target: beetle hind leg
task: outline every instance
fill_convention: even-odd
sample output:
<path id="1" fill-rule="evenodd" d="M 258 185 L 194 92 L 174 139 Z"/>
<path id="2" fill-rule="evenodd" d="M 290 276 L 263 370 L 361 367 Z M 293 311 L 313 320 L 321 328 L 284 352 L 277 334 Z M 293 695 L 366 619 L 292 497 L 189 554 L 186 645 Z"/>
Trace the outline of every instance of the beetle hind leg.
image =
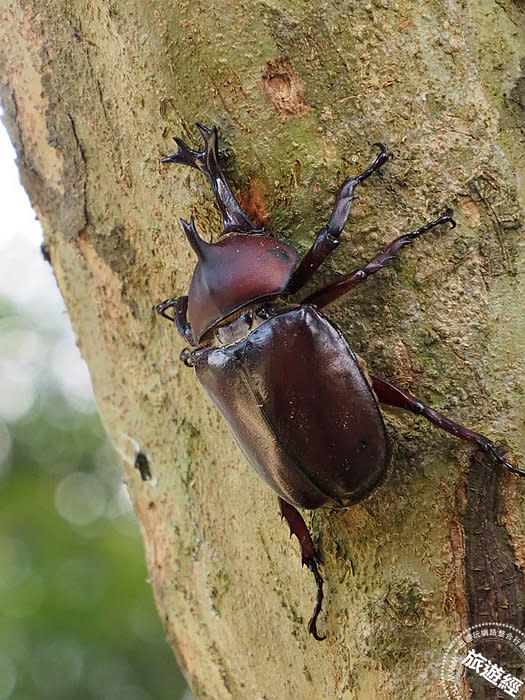
<path id="1" fill-rule="evenodd" d="M 512 472 L 525 477 L 525 470 L 518 468 L 503 457 L 497 447 L 490 439 L 455 422 L 426 405 L 410 394 L 389 382 L 375 377 L 371 377 L 372 386 L 380 403 L 400 408 L 422 416 L 438 427 L 453 435 L 478 446 L 484 453 L 488 453 L 500 464 Z"/>
<path id="2" fill-rule="evenodd" d="M 290 536 L 295 534 L 299 541 L 301 547 L 302 565 L 306 565 L 313 574 L 317 587 L 317 596 L 316 603 L 313 614 L 308 625 L 308 630 L 316 640 L 321 641 L 325 639 L 325 636 L 320 636 L 317 630 L 317 619 L 321 611 L 324 596 L 323 589 L 323 579 L 320 574 L 317 567 L 317 554 L 308 528 L 303 518 L 296 508 L 279 497 L 281 517 L 285 518 L 290 528 Z"/>
<path id="3" fill-rule="evenodd" d="M 204 138 L 204 151 L 197 151 L 190 148 L 178 137 L 173 138 L 179 147 L 177 152 L 162 159 L 162 162 L 172 162 L 192 167 L 204 173 L 210 182 L 223 217 L 224 225 L 223 234 L 229 233 L 233 231 L 247 233 L 263 230 L 257 228 L 243 211 L 237 201 L 226 179 L 219 162 L 217 145 L 218 133 L 215 126 L 210 129 L 198 123 L 196 125 Z"/>

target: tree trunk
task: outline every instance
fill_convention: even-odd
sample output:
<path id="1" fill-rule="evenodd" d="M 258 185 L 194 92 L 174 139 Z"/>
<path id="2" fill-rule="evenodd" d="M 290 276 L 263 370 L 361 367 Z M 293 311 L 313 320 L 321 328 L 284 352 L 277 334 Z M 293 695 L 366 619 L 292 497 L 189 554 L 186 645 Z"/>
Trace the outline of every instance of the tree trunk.
<path id="1" fill-rule="evenodd" d="M 200 230 L 216 237 L 221 226 L 207 183 L 199 172 L 159 162 L 172 151 L 174 134 L 200 147 L 195 121 L 219 127 L 223 154 L 234 189 L 259 222 L 305 251 L 327 218 L 339 183 L 370 164 L 376 141 L 386 142 L 396 157 L 362 187 L 340 248 L 318 276 L 318 283 L 368 261 L 385 243 L 454 206 L 458 228 L 439 228 L 400 253 L 400 260 L 329 310 L 374 374 L 390 379 L 445 413 L 509 446 L 516 462 L 525 467 L 525 351 L 523 210 L 525 53 L 524 4 L 510 0 L 351 3 L 181 2 L 18 0 L 0 11 L 1 89 L 5 121 L 16 147 L 21 177 L 45 230 L 45 245 L 89 368 L 101 416 L 121 463 L 143 533 L 151 583 L 171 645 L 195 695 L 204 698 L 443 698 L 440 673 L 443 651 L 459 631 L 486 619 L 523 627 L 525 545 L 523 521 L 525 482 L 419 418 L 384 412 L 397 448 L 389 478 L 369 499 L 345 511 L 305 514 L 321 553 L 326 595 L 321 623 L 327 641 L 316 643 L 305 630 L 316 593 L 311 575 L 301 568 L 297 544 L 279 518 L 276 498 L 246 463 L 222 419 L 179 356 L 185 343 L 153 310 L 160 300 L 186 293 L 195 261 L 177 220 L 194 214 Z M 135 464 L 138 452 L 146 456 L 152 478 L 144 482 Z"/>

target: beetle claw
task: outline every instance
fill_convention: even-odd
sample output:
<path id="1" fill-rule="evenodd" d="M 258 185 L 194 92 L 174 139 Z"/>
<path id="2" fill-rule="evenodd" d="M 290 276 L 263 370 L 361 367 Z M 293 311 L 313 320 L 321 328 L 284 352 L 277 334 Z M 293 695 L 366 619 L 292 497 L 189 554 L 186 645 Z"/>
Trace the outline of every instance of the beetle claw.
<path id="1" fill-rule="evenodd" d="M 513 473 L 521 476 L 525 476 L 525 470 L 519 468 L 514 465 L 508 461 L 502 456 L 501 452 L 505 453 L 505 448 L 501 447 L 496 447 L 493 442 L 487 442 L 485 447 L 485 451 L 490 452 L 495 459 L 503 466 Z"/>
<path id="2" fill-rule="evenodd" d="M 376 146 L 380 149 L 381 153 L 381 154 L 388 155 L 389 158 L 393 158 L 392 154 L 388 152 L 388 146 L 381 142 L 375 142 L 372 146 Z"/>
<path id="3" fill-rule="evenodd" d="M 450 208 L 447 208 L 443 215 L 435 222 L 438 223 L 443 223 L 450 222 L 451 224 L 451 228 L 456 228 L 456 222 L 453 217 L 454 211 L 453 213 L 453 209 L 449 207 Z"/>
<path id="4" fill-rule="evenodd" d="M 378 146 L 380 150 L 380 152 L 377 156 L 372 165 L 355 178 L 354 179 L 357 185 L 361 183 L 371 175 L 375 172 L 379 170 L 392 156 L 389 152 L 387 146 L 382 143 L 378 142 L 373 145 Z"/>
<path id="5" fill-rule="evenodd" d="M 168 299 L 158 304 L 157 304 L 155 308 L 156 312 L 171 321 L 175 320 L 174 316 L 168 315 L 167 310 L 175 305 L 176 300 Z"/>

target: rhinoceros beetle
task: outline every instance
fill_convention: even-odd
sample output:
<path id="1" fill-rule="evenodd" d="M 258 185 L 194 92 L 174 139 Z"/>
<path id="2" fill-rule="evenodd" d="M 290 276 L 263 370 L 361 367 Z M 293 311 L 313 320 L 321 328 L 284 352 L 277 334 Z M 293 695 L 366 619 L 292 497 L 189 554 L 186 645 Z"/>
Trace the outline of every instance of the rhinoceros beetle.
<path id="1" fill-rule="evenodd" d="M 318 557 L 309 531 L 298 509 L 345 508 L 367 497 L 383 479 L 392 457 L 392 448 L 378 404 L 394 406 L 422 416 L 440 428 L 475 445 L 511 471 L 525 477 L 525 472 L 504 459 L 491 440 L 445 417 L 391 382 L 367 374 L 339 329 L 321 313 L 321 309 L 356 287 L 395 258 L 400 249 L 441 224 L 456 225 L 450 208 L 436 219 L 395 239 L 369 262 L 309 295 L 299 303 L 290 301 L 338 245 L 358 186 L 384 165 L 390 156 L 385 145 L 377 144 L 379 152 L 373 163 L 358 176 L 347 178 L 340 188 L 329 220 L 303 258 L 293 247 L 253 224 L 237 202 L 218 161 L 217 127 L 209 128 L 196 124 L 204 139 L 204 151 L 194 151 L 177 137 L 178 151 L 161 162 L 185 164 L 204 173 L 211 183 L 224 223 L 223 235 L 213 244 L 199 236 L 193 219 L 180 222 L 198 260 L 187 295 L 164 301 L 156 307 L 159 313 L 175 323 L 179 332 L 193 349 L 181 352 L 182 361 L 195 369 L 196 375 L 226 420 L 247 459 L 278 496 L 281 514 L 300 542 L 302 561 L 314 574 L 318 595 L 308 631 L 318 640 L 317 619 L 323 602 L 323 580 L 318 569 Z"/>

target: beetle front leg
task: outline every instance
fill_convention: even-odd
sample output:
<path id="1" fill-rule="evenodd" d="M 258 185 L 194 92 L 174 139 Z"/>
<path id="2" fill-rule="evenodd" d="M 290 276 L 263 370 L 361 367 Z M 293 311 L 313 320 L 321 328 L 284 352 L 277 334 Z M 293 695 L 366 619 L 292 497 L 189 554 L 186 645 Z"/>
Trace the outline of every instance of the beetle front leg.
<path id="1" fill-rule="evenodd" d="M 443 215 L 437 219 L 428 223 L 417 229 L 401 236 L 396 239 L 364 266 L 348 274 L 341 277 L 334 282 L 308 296 L 302 303 L 314 305 L 318 308 L 322 308 L 336 300 L 356 286 L 381 269 L 388 263 L 394 259 L 401 248 L 412 243 L 416 238 L 438 226 L 444 223 L 451 223 L 453 229 L 456 226 L 452 209 L 447 209 Z"/>
<path id="2" fill-rule="evenodd" d="M 491 454 L 500 464 L 519 476 L 525 476 L 525 470 L 520 469 L 503 458 L 494 444 L 490 439 L 459 424 L 452 421 L 442 414 L 429 407 L 407 392 L 387 381 L 375 377 L 371 377 L 372 386 L 380 403 L 407 410 L 413 413 L 424 417 L 438 427 L 463 440 L 476 444 L 483 452 Z"/>
<path id="3" fill-rule="evenodd" d="M 178 152 L 162 159 L 162 162 L 174 162 L 192 167 L 204 173 L 210 181 L 219 207 L 223 216 L 224 225 L 223 234 L 234 231 L 247 233 L 261 230 L 254 225 L 240 207 L 229 185 L 219 163 L 217 144 L 217 130 L 215 126 L 210 129 L 198 123 L 196 125 L 204 139 L 204 150 L 199 152 L 189 148 L 180 138 L 176 137 L 174 139 L 178 146 Z"/>
<path id="4" fill-rule="evenodd" d="M 308 625 L 308 630 L 316 640 L 321 641 L 327 638 L 319 635 L 317 631 L 317 618 L 321 611 L 323 598 L 323 580 L 317 568 L 317 556 L 311 536 L 307 526 L 303 518 L 297 509 L 285 501 L 281 498 L 279 498 L 281 517 L 285 518 L 290 528 L 290 536 L 295 534 L 299 541 L 301 547 L 302 561 L 302 566 L 306 565 L 313 573 L 317 587 L 317 599 L 313 614 Z"/>
<path id="5" fill-rule="evenodd" d="M 175 299 L 168 299 L 156 306 L 156 311 L 165 318 L 175 323 L 179 332 L 188 343 L 193 347 L 197 345 L 190 325 L 187 318 L 188 296 L 182 296 Z M 171 308 L 175 309 L 172 317 L 167 311 Z"/>
<path id="6" fill-rule="evenodd" d="M 319 267 L 340 243 L 340 237 L 349 214 L 353 200 L 357 198 L 353 193 L 356 186 L 360 184 L 372 174 L 381 168 L 390 156 L 386 147 L 382 144 L 375 144 L 380 146 L 381 150 L 372 165 L 356 177 L 347 178 L 343 183 L 339 191 L 328 223 L 318 234 L 312 246 L 302 259 L 292 275 L 286 289 L 286 293 L 293 293 L 300 289 L 312 276 Z"/>

